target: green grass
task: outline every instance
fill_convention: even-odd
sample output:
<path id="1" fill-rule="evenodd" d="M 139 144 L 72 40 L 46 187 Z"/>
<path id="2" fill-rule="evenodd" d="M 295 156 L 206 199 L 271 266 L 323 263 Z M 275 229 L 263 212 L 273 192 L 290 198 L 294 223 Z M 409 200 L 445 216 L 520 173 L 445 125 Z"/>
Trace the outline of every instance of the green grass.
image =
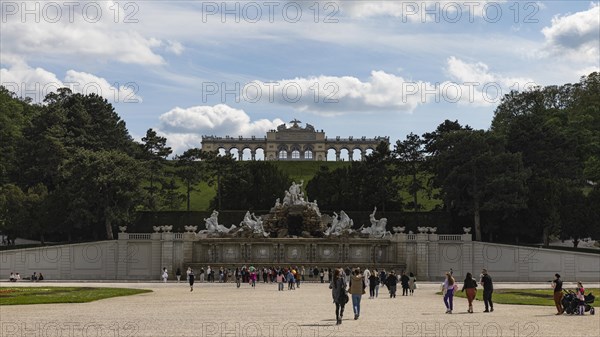
<path id="1" fill-rule="evenodd" d="M 152 290 L 136 289 L 114 288 L 80 287 L 0 287 L 0 305 L 46 304 L 53 303 L 82 303 L 119 296 L 126 296 L 150 292 Z"/>
<path id="2" fill-rule="evenodd" d="M 553 295 L 553 289 L 501 289 L 499 290 L 494 290 L 492 298 L 494 303 L 518 305 L 529 305 L 550 306 L 554 306 Z M 475 299 L 483 302 L 483 291 L 479 288 Z M 595 294 L 600 294 L 600 289 L 596 288 L 586 289 L 586 294 L 591 292 Z M 461 298 L 466 298 L 466 292 L 460 292 L 460 290 L 454 295 Z M 443 293 L 439 292 L 437 293 L 441 295 Z"/>

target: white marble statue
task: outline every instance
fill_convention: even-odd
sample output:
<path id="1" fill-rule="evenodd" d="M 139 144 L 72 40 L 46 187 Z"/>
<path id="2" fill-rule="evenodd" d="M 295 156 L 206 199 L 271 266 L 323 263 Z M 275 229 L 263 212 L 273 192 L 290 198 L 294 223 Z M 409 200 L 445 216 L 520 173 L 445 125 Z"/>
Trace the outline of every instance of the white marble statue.
<path id="1" fill-rule="evenodd" d="M 326 236 L 333 235 L 339 236 L 343 233 L 351 233 L 355 231 L 352 230 L 353 224 L 353 220 L 342 210 L 340 213 L 338 220 L 338 214 L 334 212 L 333 220 L 331 226 L 324 233 Z"/>
<path id="2" fill-rule="evenodd" d="M 370 214 L 370 218 L 371 226 L 366 228 L 361 227 L 361 233 L 368 234 L 372 237 L 378 238 L 382 238 L 389 234 L 390 235 L 392 234 L 388 231 L 386 231 L 387 222 L 387 218 L 375 219 L 375 214 L 377 209 L 375 206 L 373 213 Z"/>
<path id="3" fill-rule="evenodd" d="M 301 190 L 301 188 L 303 184 L 303 180 L 301 180 L 300 184 L 296 184 L 294 181 L 286 193 L 285 191 L 285 196 L 283 200 L 283 204 L 290 206 L 295 205 L 302 205 L 306 204 L 303 193 Z"/>
<path id="4" fill-rule="evenodd" d="M 247 228 L 252 232 L 256 234 L 261 234 L 266 237 L 270 234 L 269 233 L 265 233 L 263 225 L 263 221 L 261 216 L 257 217 L 253 212 L 251 215 L 249 211 L 247 211 L 242 222 L 240 223 L 240 227 L 243 228 Z"/>
<path id="5" fill-rule="evenodd" d="M 209 218 L 204 218 L 207 233 L 227 233 L 236 227 L 237 226 L 233 225 L 229 228 L 226 227 L 218 224 L 218 218 L 219 212 L 216 210 L 214 210 Z"/>

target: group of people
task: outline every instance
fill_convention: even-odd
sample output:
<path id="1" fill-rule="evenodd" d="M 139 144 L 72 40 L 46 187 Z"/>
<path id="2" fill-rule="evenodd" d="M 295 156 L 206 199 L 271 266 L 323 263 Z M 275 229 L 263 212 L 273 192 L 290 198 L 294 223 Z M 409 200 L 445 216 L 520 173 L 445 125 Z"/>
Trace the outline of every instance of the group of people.
<path id="1" fill-rule="evenodd" d="M 563 305 L 563 282 L 561 278 L 560 274 L 556 273 L 555 278 L 551 283 L 553 290 L 553 297 L 557 311 L 556 315 L 562 315 L 566 309 Z M 577 286 L 575 290 L 575 295 L 577 300 L 576 305 L 577 303 L 576 315 L 584 315 L 586 309 L 585 293 L 585 289 L 581 281 L 577 281 Z"/>
<path id="2" fill-rule="evenodd" d="M 363 276 L 366 283 L 369 288 L 369 299 L 378 298 L 380 285 L 386 285 L 391 299 L 396 297 L 397 286 L 400 282 L 402 289 L 402 296 L 412 296 L 416 287 L 416 278 L 412 272 L 407 275 L 405 271 L 402 271 L 400 275 L 397 275 L 394 270 L 388 273 L 384 269 L 380 271 L 374 269 L 372 273 L 369 269 L 365 269 Z M 345 271 L 349 274 L 349 268 Z"/>
<path id="3" fill-rule="evenodd" d="M 486 269 L 483 269 L 479 278 L 479 282 L 475 281 L 471 273 L 469 271 L 466 275 L 461 292 L 466 292 L 468 303 L 468 313 L 473 313 L 473 302 L 476 296 L 478 283 L 483 287 L 483 297 L 485 309 L 484 312 L 487 313 L 494 311 L 492 299 L 493 287 L 493 282 L 491 277 L 488 273 Z M 446 273 L 444 282 L 442 284 L 443 299 L 446 309 L 446 314 L 452 314 L 453 308 L 453 299 L 454 295 L 458 289 L 458 286 L 453 276 L 453 271 Z"/>
<path id="4" fill-rule="evenodd" d="M 44 280 L 44 277 L 42 273 L 40 273 L 34 272 L 31 277 L 25 279 L 33 281 L 33 282 L 40 281 Z M 11 272 L 9 277 L 9 281 L 12 282 L 17 282 L 22 280 L 21 275 L 18 273 Z"/>
<path id="5" fill-rule="evenodd" d="M 416 288 L 416 279 L 413 273 L 406 274 L 403 270 L 399 277 L 393 270 L 387 274 L 385 270 L 379 271 L 376 269 L 371 272 L 368 268 L 363 271 L 359 268 L 351 270 L 348 266 L 346 269 L 335 269 L 329 286 L 332 291 L 333 304 L 335 304 L 336 322 L 337 325 L 342 324 L 345 305 L 349 302 L 351 295 L 354 317 L 355 321 L 359 319 L 361 311 L 361 305 L 362 295 L 366 294 L 366 288 L 369 287 L 370 293 L 369 299 L 377 298 L 380 284 L 384 284 L 388 289 L 391 298 L 395 298 L 397 285 L 400 281 L 403 289 L 403 296 L 413 295 Z"/>

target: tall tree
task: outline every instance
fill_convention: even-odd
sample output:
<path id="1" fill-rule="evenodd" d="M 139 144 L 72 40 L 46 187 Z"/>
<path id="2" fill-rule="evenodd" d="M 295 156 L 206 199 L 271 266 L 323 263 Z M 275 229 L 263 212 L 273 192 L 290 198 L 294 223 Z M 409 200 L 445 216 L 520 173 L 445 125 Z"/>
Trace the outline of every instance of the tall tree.
<path id="1" fill-rule="evenodd" d="M 205 179 L 206 171 L 203 169 L 204 163 L 200 161 L 203 156 L 201 150 L 197 148 L 187 150 L 181 155 L 175 157 L 176 161 L 176 175 L 183 181 L 186 188 L 186 208 L 189 212 L 191 208 L 191 192 L 194 191 L 194 187 L 201 181 Z"/>
<path id="2" fill-rule="evenodd" d="M 150 175 L 149 176 L 149 186 L 146 188 L 148 192 L 148 198 L 146 207 L 151 210 L 157 210 L 159 205 L 157 200 L 158 198 L 159 187 L 157 185 L 162 179 L 162 174 L 166 158 L 172 153 L 172 149 L 166 146 L 167 138 L 160 136 L 152 129 L 148 129 L 145 137 L 142 138 L 142 147 L 145 159 L 148 165 Z"/>
<path id="3" fill-rule="evenodd" d="M 397 158 L 401 175 L 408 175 L 411 179 L 408 185 L 408 190 L 412 197 L 412 207 L 416 213 L 420 208 L 418 201 L 418 192 L 424 188 L 418 176 L 419 173 L 423 173 L 424 169 L 423 163 L 425 159 L 423 141 L 420 136 L 413 133 L 409 133 L 404 141 L 398 140 L 394 150 L 394 154 Z"/>
<path id="4" fill-rule="evenodd" d="M 143 192 L 141 184 L 147 173 L 136 160 L 126 154 L 116 151 L 92 151 L 83 149 L 74 153 L 72 158 L 63 167 L 64 184 L 63 188 L 73 196 L 68 206 L 73 217 L 80 216 L 80 218 L 71 218 L 72 221 L 80 221 L 91 222 L 91 226 L 98 228 L 103 228 L 106 234 L 106 239 L 110 240 L 114 239 L 113 232 L 113 227 L 118 224 L 124 225 L 131 221 L 134 210 L 139 203 Z M 88 211 L 84 214 L 76 211 L 79 207 Z"/>
<path id="5" fill-rule="evenodd" d="M 467 214 L 473 216 L 476 240 L 482 241 L 481 211 L 502 211 L 505 219 L 516 211 L 525 207 L 526 197 L 525 182 L 528 175 L 523 166 L 520 155 L 506 153 L 501 140 L 484 131 L 461 130 L 444 134 L 441 139 L 437 142 L 438 148 L 437 154 L 430 159 L 436 175 L 435 180 L 436 185 L 441 187 L 445 204 L 448 208 L 457 210 L 462 214 Z"/>

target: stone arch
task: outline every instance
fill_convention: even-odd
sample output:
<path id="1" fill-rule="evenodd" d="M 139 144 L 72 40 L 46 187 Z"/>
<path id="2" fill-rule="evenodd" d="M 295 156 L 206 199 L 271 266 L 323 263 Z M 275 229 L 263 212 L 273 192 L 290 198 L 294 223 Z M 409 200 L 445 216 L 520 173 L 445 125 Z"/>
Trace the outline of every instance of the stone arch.
<path id="1" fill-rule="evenodd" d="M 339 157 L 339 153 L 337 149 L 335 147 L 331 146 L 327 149 L 326 158 L 326 160 L 329 161 L 336 161 Z"/>
<path id="2" fill-rule="evenodd" d="M 355 147 L 351 153 L 352 155 L 352 160 L 355 161 L 360 161 L 364 159 L 363 150 L 359 147 Z"/>
<path id="3" fill-rule="evenodd" d="M 294 160 L 300 160 L 301 158 L 301 149 L 300 145 L 296 144 L 295 144 L 290 147 L 289 159 Z"/>
<path id="4" fill-rule="evenodd" d="M 255 151 L 255 153 L 254 160 L 258 160 L 258 161 L 262 160 L 262 161 L 266 160 L 265 155 L 265 150 L 261 147 L 257 147 Z"/>
<path id="5" fill-rule="evenodd" d="M 337 153 L 339 153 L 339 157 L 338 160 L 345 161 L 349 161 L 351 157 L 351 153 L 347 147 L 341 147 L 340 151 Z"/>
<path id="6" fill-rule="evenodd" d="M 287 145 L 283 144 L 280 144 L 277 149 L 277 159 L 280 160 L 288 160 L 289 155 L 288 154 L 289 150 Z"/>
<path id="7" fill-rule="evenodd" d="M 305 145 L 303 149 L 302 156 L 303 159 L 306 160 L 314 160 L 314 150 L 312 146 L 310 145 Z"/>

